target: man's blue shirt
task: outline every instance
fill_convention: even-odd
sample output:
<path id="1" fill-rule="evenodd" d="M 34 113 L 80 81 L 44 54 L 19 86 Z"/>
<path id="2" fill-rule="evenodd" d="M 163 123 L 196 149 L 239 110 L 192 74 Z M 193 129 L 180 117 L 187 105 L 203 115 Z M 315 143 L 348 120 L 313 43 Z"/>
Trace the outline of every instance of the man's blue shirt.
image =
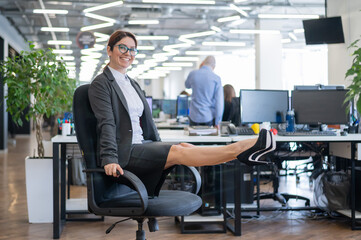
<path id="1" fill-rule="evenodd" d="M 215 118 L 215 124 L 218 125 L 222 118 L 223 110 L 224 107 L 223 90 L 220 77 L 214 73 L 210 67 L 206 66 L 202 66 L 200 69 L 190 72 L 185 83 L 186 88 L 192 88 L 192 98 L 190 108 L 189 116 L 191 120 L 198 123 L 211 121 Z"/>

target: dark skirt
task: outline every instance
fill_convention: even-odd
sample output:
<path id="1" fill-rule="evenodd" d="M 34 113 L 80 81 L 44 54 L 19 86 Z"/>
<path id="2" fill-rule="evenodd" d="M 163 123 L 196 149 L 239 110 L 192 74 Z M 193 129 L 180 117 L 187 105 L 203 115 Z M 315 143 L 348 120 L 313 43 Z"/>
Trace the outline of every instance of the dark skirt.
<path id="1" fill-rule="evenodd" d="M 160 142 L 147 142 L 149 143 L 137 144 L 132 145 L 131 154 L 129 163 L 123 168 L 135 174 L 144 184 L 147 190 L 149 196 L 158 195 L 159 190 L 165 179 L 165 175 L 164 168 L 170 149 L 173 144 Z"/>

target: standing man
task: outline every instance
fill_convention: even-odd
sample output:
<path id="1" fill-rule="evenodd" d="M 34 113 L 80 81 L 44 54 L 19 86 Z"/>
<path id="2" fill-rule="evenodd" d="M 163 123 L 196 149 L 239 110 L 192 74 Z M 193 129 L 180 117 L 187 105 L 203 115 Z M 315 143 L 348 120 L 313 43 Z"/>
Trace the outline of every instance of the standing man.
<path id="1" fill-rule="evenodd" d="M 213 72 L 215 65 L 215 58 L 212 56 L 207 56 L 201 64 L 199 69 L 193 71 L 189 74 L 185 83 L 186 88 L 192 88 L 192 98 L 190 106 L 189 121 L 191 126 L 197 125 L 214 126 L 218 127 L 222 117 L 224 105 L 223 90 L 221 82 L 221 78 Z"/>

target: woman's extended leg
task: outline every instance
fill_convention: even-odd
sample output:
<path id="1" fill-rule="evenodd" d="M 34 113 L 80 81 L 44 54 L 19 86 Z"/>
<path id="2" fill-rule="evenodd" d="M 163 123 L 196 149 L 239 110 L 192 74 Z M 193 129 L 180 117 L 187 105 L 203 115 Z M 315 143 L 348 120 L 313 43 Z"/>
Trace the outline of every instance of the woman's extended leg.
<path id="1" fill-rule="evenodd" d="M 182 143 L 177 145 L 173 145 L 170 149 L 165 167 L 166 168 L 176 165 L 199 166 L 215 165 L 230 161 L 236 159 L 239 154 L 252 147 L 256 143 L 257 139 L 249 139 L 241 141 L 229 145 L 221 146 L 196 146 L 189 144 Z"/>

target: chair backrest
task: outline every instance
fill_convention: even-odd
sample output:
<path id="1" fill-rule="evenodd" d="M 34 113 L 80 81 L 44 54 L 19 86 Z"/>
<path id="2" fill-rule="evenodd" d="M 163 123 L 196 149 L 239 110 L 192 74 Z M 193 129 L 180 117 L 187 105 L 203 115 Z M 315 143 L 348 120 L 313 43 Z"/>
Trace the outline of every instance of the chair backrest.
<path id="1" fill-rule="evenodd" d="M 86 84 L 78 87 L 75 91 L 73 101 L 73 110 L 74 122 L 78 144 L 82 152 L 83 157 L 85 161 L 86 169 L 95 169 L 101 167 L 97 165 L 97 153 L 98 155 L 97 146 L 97 121 L 90 105 L 88 95 L 88 91 L 90 84 Z M 87 173 L 87 177 L 88 193 L 88 202 L 90 197 L 96 201 L 94 202 L 98 205 L 105 201 L 107 197 L 105 193 L 109 192 L 113 188 L 115 183 L 108 177 L 103 173 L 94 173 L 92 177 Z M 90 193 L 93 196 L 89 196 Z"/>

